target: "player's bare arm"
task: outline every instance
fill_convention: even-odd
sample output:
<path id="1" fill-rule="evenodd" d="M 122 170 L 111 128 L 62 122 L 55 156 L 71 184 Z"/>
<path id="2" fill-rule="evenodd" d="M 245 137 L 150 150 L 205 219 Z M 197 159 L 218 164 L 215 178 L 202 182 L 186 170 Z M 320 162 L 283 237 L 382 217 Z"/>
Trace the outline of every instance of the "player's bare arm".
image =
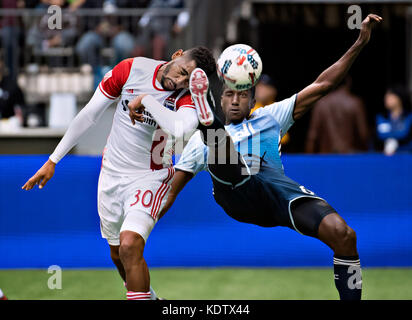
<path id="1" fill-rule="evenodd" d="M 39 185 L 39 188 L 42 189 L 47 182 L 53 177 L 55 171 L 55 167 L 57 165 L 52 161 L 49 158 L 40 169 L 23 185 L 22 189 L 27 190 L 31 190 L 35 185 Z"/>
<path id="2" fill-rule="evenodd" d="M 159 219 L 168 211 L 173 204 L 176 199 L 178 195 L 189 181 L 193 178 L 193 174 L 189 172 L 179 170 L 175 172 L 169 193 L 166 204 L 165 205 L 162 209 L 159 214 Z"/>
<path id="3" fill-rule="evenodd" d="M 370 14 L 363 20 L 358 38 L 352 46 L 338 61 L 321 73 L 317 79 L 311 84 L 299 92 L 294 110 L 293 116 L 295 120 L 301 118 L 313 105 L 317 101 L 334 89 L 344 78 L 355 60 L 363 48 L 369 41 L 373 27 L 383 20 L 380 16 L 374 14 Z"/>

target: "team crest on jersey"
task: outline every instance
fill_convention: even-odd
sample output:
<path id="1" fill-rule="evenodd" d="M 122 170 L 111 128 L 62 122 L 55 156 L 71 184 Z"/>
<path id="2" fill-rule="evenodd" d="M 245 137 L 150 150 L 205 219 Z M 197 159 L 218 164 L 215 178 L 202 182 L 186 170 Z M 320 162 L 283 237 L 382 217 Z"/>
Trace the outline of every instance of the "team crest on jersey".
<path id="1" fill-rule="evenodd" d="M 180 94 L 181 90 L 178 90 L 166 98 L 163 104 L 164 104 L 164 106 L 173 111 L 175 108 L 175 104 L 177 96 Z"/>

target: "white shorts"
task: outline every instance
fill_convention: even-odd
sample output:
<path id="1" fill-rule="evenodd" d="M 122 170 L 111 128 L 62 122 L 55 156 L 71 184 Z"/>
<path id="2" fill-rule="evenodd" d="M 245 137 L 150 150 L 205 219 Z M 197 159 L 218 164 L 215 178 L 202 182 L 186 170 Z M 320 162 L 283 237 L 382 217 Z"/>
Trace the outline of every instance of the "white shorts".
<path id="1" fill-rule="evenodd" d="M 102 237 L 106 239 L 110 245 L 116 246 L 120 244 L 120 233 L 125 230 L 136 232 L 143 237 L 146 242 L 149 235 L 158 219 L 158 215 L 166 202 L 174 173 L 174 167 L 154 171 L 150 170 L 142 174 L 131 176 L 117 176 L 109 173 L 102 168 L 100 173 L 98 185 L 98 211 L 100 218 L 100 225 Z"/>

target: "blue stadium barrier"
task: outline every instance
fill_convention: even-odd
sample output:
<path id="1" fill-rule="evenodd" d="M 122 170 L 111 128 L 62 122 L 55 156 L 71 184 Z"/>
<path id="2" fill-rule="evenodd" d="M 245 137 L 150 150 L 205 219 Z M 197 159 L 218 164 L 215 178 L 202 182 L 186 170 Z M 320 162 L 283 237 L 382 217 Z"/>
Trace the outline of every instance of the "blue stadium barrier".
<path id="1" fill-rule="evenodd" d="M 106 241 L 101 238 L 97 208 L 97 183 L 100 169 L 101 157 L 67 156 L 58 165 L 54 177 L 42 191 L 36 188 L 29 192 L 20 189 L 25 181 L 34 174 L 47 158 L 47 156 L 0 156 L 0 268 L 46 268 L 51 265 L 58 265 L 65 268 L 113 267 Z M 357 233 L 358 245 L 362 265 L 366 267 L 412 266 L 412 194 L 411 190 L 412 174 L 412 155 L 404 154 L 387 157 L 376 154 L 343 156 L 325 155 L 284 155 L 283 160 L 286 174 L 328 201 Z M 200 173 L 183 191 L 168 214 L 159 221 L 149 238 L 145 251 L 145 257 L 150 267 L 208 267 L 223 266 L 268 267 L 332 266 L 332 251 L 318 240 L 303 236 L 285 227 L 265 228 L 237 222 L 226 215 L 213 199 L 211 182 L 208 173 Z"/>

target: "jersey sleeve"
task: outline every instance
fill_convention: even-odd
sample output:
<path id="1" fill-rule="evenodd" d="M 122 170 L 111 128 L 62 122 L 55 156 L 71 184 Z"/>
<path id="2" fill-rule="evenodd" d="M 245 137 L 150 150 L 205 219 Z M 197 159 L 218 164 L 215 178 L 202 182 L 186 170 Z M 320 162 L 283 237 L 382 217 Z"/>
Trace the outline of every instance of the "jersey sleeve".
<path id="1" fill-rule="evenodd" d="M 182 154 L 175 167 L 176 170 L 179 170 L 192 173 L 195 175 L 203 170 L 207 170 L 207 148 L 201 139 L 200 135 L 200 131 L 197 131 L 191 138 L 183 150 Z"/>
<path id="2" fill-rule="evenodd" d="M 100 90 L 107 98 L 111 99 L 115 99 L 120 96 L 123 87 L 127 80 L 128 79 L 133 62 L 133 58 L 129 58 L 124 60 L 119 63 L 111 70 L 107 72 L 102 80 L 99 85 Z"/>
<path id="3" fill-rule="evenodd" d="M 297 94 L 295 94 L 289 98 L 283 100 L 266 106 L 264 108 L 260 108 L 262 112 L 267 112 L 272 115 L 273 118 L 279 123 L 281 132 L 281 136 L 285 135 L 294 122 L 293 117 L 293 113 L 296 101 Z"/>
<path id="4" fill-rule="evenodd" d="M 57 146 L 54 151 L 50 156 L 50 160 L 57 164 L 78 142 L 81 137 L 93 126 L 95 125 L 105 111 L 113 102 L 112 100 L 107 98 L 99 89 L 96 89 L 94 94 L 87 104 L 76 116 L 72 121 L 69 126 L 62 139 Z"/>
<path id="5" fill-rule="evenodd" d="M 188 92 L 185 94 L 177 100 L 176 105 L 176 109 L 178 110 L 181 108 L 189 108 L 196 109 L 192 98 L 190 92 Z"/>

